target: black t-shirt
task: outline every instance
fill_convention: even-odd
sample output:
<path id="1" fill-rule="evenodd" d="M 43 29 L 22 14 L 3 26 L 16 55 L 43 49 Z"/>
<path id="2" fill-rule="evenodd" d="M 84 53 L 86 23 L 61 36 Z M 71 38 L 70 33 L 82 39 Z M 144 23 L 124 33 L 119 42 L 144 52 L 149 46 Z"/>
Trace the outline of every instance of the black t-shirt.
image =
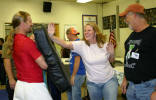
<path id="1" fill-rule="evenodd" d="M 133 82 L 138 81 L 148 80 L 149 79 L 156 78 L 156 28 L 150 26 L 140 32 L 132 32 L 130 36 L 128 38 L 125 43 L 125 59 L 124 63 L 125 67 L 124 67 L 126 79 Z"/>

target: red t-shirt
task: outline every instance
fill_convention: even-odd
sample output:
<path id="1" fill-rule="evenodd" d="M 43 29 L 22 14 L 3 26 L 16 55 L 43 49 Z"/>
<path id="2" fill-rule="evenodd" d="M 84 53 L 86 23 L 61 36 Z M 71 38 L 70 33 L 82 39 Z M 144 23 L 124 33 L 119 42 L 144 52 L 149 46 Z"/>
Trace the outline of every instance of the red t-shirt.
<path id="1" fill-rule="evenodd" d="M 23 81 L 33 83 L 43 82 L 43 77 L 42 70 L 39 66 L 35 61 L 37 58 L 41 56 L 41 54 L 39 50 L 37 48 L 35 42 L 32 41 L 34 40 L 29 39 L 26 35 L 22 34 L 18 33 L 20 34 L 15 34 L 13 48 L 13 57 L 15 64 L 17 72 L 17 79 Z"/>

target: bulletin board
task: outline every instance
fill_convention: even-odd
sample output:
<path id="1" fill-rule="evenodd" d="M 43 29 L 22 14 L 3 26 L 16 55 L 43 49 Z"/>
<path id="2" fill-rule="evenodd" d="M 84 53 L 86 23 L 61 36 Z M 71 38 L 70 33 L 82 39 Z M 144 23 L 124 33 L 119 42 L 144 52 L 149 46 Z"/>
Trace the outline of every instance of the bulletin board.
<path id="1" fill-rule="evenodd" d="M 149 9 L 145 9 L 145 13 L 147 21 L 150 25 L 156 25 L 156 8 L 151 8 Z"/>
<path id="2" fill-rule="evenodd" d="M 112 29 L 116 28 L 116 16 L 114 15 L 110 15 L 112 16 L 107 16 L 103 17 L 103 29 Z"/>

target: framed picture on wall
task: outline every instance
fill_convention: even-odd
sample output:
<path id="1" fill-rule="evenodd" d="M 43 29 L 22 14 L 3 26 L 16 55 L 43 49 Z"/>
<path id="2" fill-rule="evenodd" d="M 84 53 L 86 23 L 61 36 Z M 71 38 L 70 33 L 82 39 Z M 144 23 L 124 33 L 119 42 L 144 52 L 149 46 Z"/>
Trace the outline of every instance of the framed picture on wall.
<path id="1" fill-rule="evenodd" d="M 97 15 L 82 15 L 82 23 L 83 33 L 84 31 L 84 26 L 88 23 L 94 23 L 98 24 L 97 19 Z"/>
<path id="2" fill-rule="evenodd" d="M 106 16 L 104 17 L 103 18 L 103 29 L 110 29 L 110 16 Z"/>
<path id="3" fill-rule="evenodd" d="M 107 16 L 103 17 L 103 29 L 112 29 L 116 28 L 116 15 L 110 15 L 112 16 Z"/>
<path id="4" fill-rule="evenodd" d="M 148 9 L 145 9 L 146 18 L 148 23 L 148 24 L 152 25 L 156 25 L 156 8 L 152 8 Z"/>
<path id="5" fill-rule="evenodd" d="M 127 28 L 128 26 L 124 20 L 125 20 L 124 17 L 119 17 L 119 27 L 122 28 Z"/>

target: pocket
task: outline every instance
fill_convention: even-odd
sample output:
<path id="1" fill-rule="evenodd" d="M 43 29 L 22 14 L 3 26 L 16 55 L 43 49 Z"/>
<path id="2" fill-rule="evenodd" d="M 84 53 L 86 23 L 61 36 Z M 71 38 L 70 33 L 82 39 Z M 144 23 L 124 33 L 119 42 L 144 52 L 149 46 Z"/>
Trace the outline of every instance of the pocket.
<path id="1" fill-rule="evenodd" d="M 117 76 L 118 75 L 114 73 L 114 76 L 111 78 L 118 82 Z"/>
<path id="2" fill-rule="evenodd" d="M 156 86 L 156 79 L 155 79 L 148 81 L 144 83 L 145 87 L 148 88 L 155 88 Z"/>

